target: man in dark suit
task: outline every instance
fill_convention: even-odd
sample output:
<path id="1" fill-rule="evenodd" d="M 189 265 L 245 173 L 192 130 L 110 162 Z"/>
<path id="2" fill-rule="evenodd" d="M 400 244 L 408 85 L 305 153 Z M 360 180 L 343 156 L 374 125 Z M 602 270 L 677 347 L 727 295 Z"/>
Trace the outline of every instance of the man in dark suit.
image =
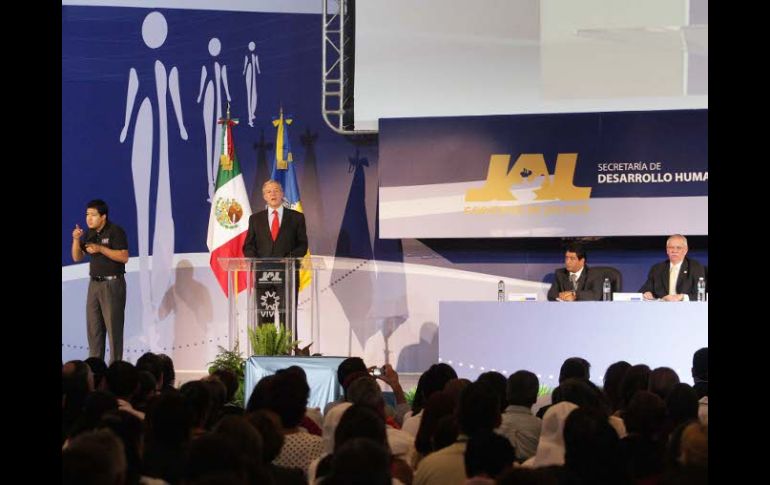
<path id="1" fill-rule="evenodd" d="M 244 242 L 243 249 L 244 256 L 262 258 L 281 258 L 288 257 L 301 258 L 306 254 L 308 247 L 305 219 L 303 214 L 283 206 L 283 192 L 281 184 L 274 180 L 268 180 L 263 184 L 262 191 L 267 208 L 250 216 L 247 236 Z M 281 275 L 285 266 L 281 264 L 268 267 L 263 265 L 262 269 L 257 276 L 257 295 L 259 308 L 258 321 L 272 321 L 276 310 L 282 311 L 284 304 L 283 279 Z M 299 278 L 295 272 L 295 283 Z"/>
<path id="2" fill-rule="evenodd" d="M 601 275 L 592 274 L 586 263 L 586 252 L 580 245 L 572 244 L 565 251 L 565 268 L 556 270 L 554 282 L 548 292 L 547 297 L 549 301 L 600 301 L 602 296 Z"/>
<path id="3" fill-rule="evenodd" d="M 299 212 L 283 207 L 283 191 L 280 183 L 274 180 L 269 180 L 262 185 L 263 197 L 269 208 L 251 215 L 249 219 L 248 233 L 244 243 L 243 250 L 244 256 L 264 258 L 273 257 L 303 257 L 309 248 L 304 215 Z"/>
<path id="4" fill-rule="evenodd" d="M 643 297 L 647 300 L 660 299 L 664 301 L 683 301 L 686 297 L 693 301 L 697 300 L 697 283 L 700 277 L 705 278 L 705 271 L 703 266 L 695 260 L 687 258 L 688 245 L 685 237 L 677 234 L 669 237 L 666 244 L 668 260 L 654 265 L 650 269 L 647 280 L 639 291 L 643 293 Z"/>

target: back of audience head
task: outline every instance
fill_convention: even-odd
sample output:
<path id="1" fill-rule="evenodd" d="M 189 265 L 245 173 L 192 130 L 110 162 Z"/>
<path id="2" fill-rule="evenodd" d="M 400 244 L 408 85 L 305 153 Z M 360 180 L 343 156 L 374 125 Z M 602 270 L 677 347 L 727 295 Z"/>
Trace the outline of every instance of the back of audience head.
<path id="1" fill-rule="evenodd" d="M 225 403 L 232 403 L 239 386 L 238 376 L 232 370 L 226 369 L 218 369 L 211 373 L 212 376 L 218 379 L 225 385 L 226 391 L 226 398 Z"/>
<path id="2" fill-rule="evenodd" d="M 625 361 L 619 361 L 610 365 L 606 370 L 603 381 L 603 391 L 609 403 L 612 413 L 620 409 L 622 401 L 621 389 L 621 385 L 627 371 L 631 368 L 631 364 Z"/>
<path id="3" fill-rule="evenodd" d="M 345 393 L 350 384 L 355 378 L 368 374 L 368 372 L 365 362 L 359 357 L 348 357 L 339 364 L 337 371 L 337 376 L 339 384 L 342 386 Z"/>
<path id="4" fill-rule="evenodd" d="M 201 436 L 191 442 L 184 470 L 184 479 L 185 483 L 197 481 L 209 477 L 225 477 L 234 483 L 247 483 L 248 474 L 240 453 L 232 439 L 226 435 L 218 433 L 210 433 Z"/>
<path id="5" fill-rule="evenodd" d="M 391 475 L 391 456 L 389 450 L 382 444 L 366 438 L 354 438 L 344 443 L 333 455 L 331 473 L 323 483 L 327 485 L 390 485 L 392 480 Z"/>
<path id="6" fill-rule="evenodd" d="M 570 378 L 560 383 L 559 390 L 559 397 L 557 402 L 566 401 L 571 402 L 580 407 L 591 408 L 609 416 L 609 406 L 601 390 L 594 384 L 590 381 L 582 379 Z"/>
<path id="7" fill-rule="evenodd" d="M 498 396 L 500 411 L 503 412 L 508 405 L 506 393 L 507 382 L 505 376 L 496 371 L 487 371 L 478 376 L 477 381 L 485 384 Z"/>
<path id="8" fill-rule="evenodd" d="M 298 426 L 305 414 L 310 390 L 307 382 L 294 372 L 282 372 L 284 373 L 275 374 L 267 390 L 267 394 L 265 397 L 265 407 L 277 413 L 281 419 L 282 425 L 285 430 L 289 430 Z"/>
<path id="9" fill-rule="evenodd" d="M 248 413 L 267 408 L 268 399 L 272 392 L 271 389 L 276 375 L 268 375 L 261 378 L 254 387 L 246 405 L 246 412 Z"/>
<path id="10" fill-rule="evenodd" d="M 691 371 L 694 383 L 694 387 L 699 399 L 708 395 L 708 348 L 704 347 L 696 351 L 693 356 L 693 363 Z"/>
<path id="11" fill-rule="evenodd" d="M 123 445 L 119 438 L 108 428 L 84 433 L 74 438 L 62 452 L 62 483 L 68 485 L 119 485 L 125 482 L 127 467 Z"/>
<path id="12" fill-rule="evenodd" d="M 82 411 L 77 418 L 68 431 L 68 436 L 72 438 L 84 432 L 93 430 L 104 414 L 109 412 L 118 410 L 118 402 L 114 395 L 107 391 L 95 391 L 87 396 L 83 402 Z"/>
<path id="13" fill-rule="evenodd" d="M 264 480 L 263 461 L 263 440 L 261 435 L 257 429 L 251 423 L 241 416 L 228 415 L 223 417 L 216 425 L 213 430 L 214 433 L 226 436 L 231 442 L 240 455 L 241 461 L 249 478 L 248 483 L 260 483 Z"/>
<path id="14" fill-rule="evenodd" d="M 449 365 L 445 363 L 438 363 L 430 366 L 428 370 L 421 375 L 418 384 L 414 402 L 412 408 L 413 414 L 419 413 L 422 409 L 430 396 L 434 393 L 443 390 L 449 380 L 458 378 L 455 370 Z"/>
<path id="15" fill-rule="evenodd" d="M 490 431 L 477 434 L 470 438 L 467 444 L 464 456 L 465 469 L 468 477 L 480 477 L 496 478 L 512 466 L 515 459 L 515 450 L 508 439 L 496 433 Z"/>
<path id="16" fill-rule="evenodd" d="M 161 359 L 158 355 L 151 352 L 147 352 L 139 357 L 136 362 L 136 367 L 138 371 L 146 371 L 152 374 L 155 379 L 158 390 L 163 386 L 163 367 Z"/>
<path id="17" fill-rule="evenodd" d="M 85 362 L 78 360 L 74 360 L 66 363 L 62 366 L 62 416 L 63 434 L 66 434 L 73 425 L 80 415 L 86 399 L 93 390 L 94 386 L 93 375 L 89 367 Z"/>
<path id="18" fill-rule="evenodd" d="M 481 432 L 491 431 L 500 425 L 501 421 L 501 415 L 497 395 L 485 384 L 476 382 L 470 384 L 462 391 L 457 409 L 457 420 L 461 433 L 471 436 Z"/>
<path id="19" fill-rule="evenodd" d="M 459 403 L 460 396 L 463 391 L 467 386 L 471 384 L 471 381 L 465 378 L 458 378 L 454 379 L 450 379 L 445 385 L 443 390 L 455 403 Z"/>
<path id="20" fill-rule="evenodd" d="M 262 456 L 264 464 L 269 464 L 280 454 L 284 441 L 284 436 L 281 430 L 281 424 L 280 417 L 274 412 L 268 409 L 262 409 L 246 414 L 245 419 L 261 434 L 263 449 Z"/>
<path id="21" fill-rule="evenodd" d="M 143 407 L 149 399 L 157 393 L 157 382 L 153 374 L 148 371 L 139 371 L 137 374 L 138 385 L 132 402 L 135 408 L 143 410 Z"/>
<path id="22" fill-rule="evenodd" d="M 223 415 L 223 410 L 224 406 L 227 402 L 227 389 L 224 383 L 218 378 L 210 375 L 200 380 L 208 389 L 210 395 L 208 420 L 206 425 L 207 429 L 212 428 Z"/>
<path id="23" fill-rule="evenodd" d="M 93 374 L 94 384 L 94 389 L 100 389 L 102 382 L 107 370 L 107 366 L 104 360 L 97 357 L 90 357 L 84 361 L 90 368 Z"/>
<path id="24" fill-rule="evenodd" d="M 608 422 L 606 415 L 593 409 L 577 408 L 572 411 L 567 418 L 563 429 L 565 451 L 564 458 L 565 467 L 570 475 L 579 479 L 582 483 L 601 484 L 607 484 L 630 483 L 622 457 L 619 438 L 616 432 Z"/>
<path id="25" fill-rule="evenodd" d="M 631 400 L 623 417 L 626 429 L 629 435 L 636 435 L 653 440 L 658 439 L 665 423 L 666 409 L 664 401 L 657 395 L 648 391 L 638 391 Z"/>
<path id="26" fill-rule="evenodd" d="M 679 460 L 682 465 L 687 466 L 704 468 L 708 466 L 708 427 L 699 422 L 693 422 L 685 426 L 681 436 Z"/>
<path id="27" fill-rule="evenodd" d="M 519 370 L 508 377 L 506 389 L 506 393 L 507 401 L 509 405 L 521 406 L 531 408 L 537 400 L 539 389 L 539 380 L 535 374 L 526 370 Z"/>
<path id="28" fill-rule="evenodd" d="M 161 368 L 164 376 L 163 383 L 163 389 L 173 389 L 175 384 L 175 371 L 173 361 L 169 355 L 163 354 L 157 354 L 161 364 Z"/>
<path id="29" fill-rule="evenodd" d="M 208 385 L 202 381 L 190 381 L 183 384 L 179 390 L 184 399 L 186 407 L 189 411 L 193 421 L 193 427 L 201 429 L 205 428 L 211 415 L 213 397 L 210 389 Z"/>
<path id="30" fill-rule="evenodd" d="M 666 401 L 667 414 L 671 422 L 673 427 L 675 427 L 685 422 L 698 419 L 698 411 L 699 405 L 697 395 L 694 389 L 689 385 L 685 383 L 678 383 L 670 392 Z"/>
<path id="31" fill-rule="evenodd" d="M 635 365 L 628 369 L 621 383 L 621 410 L 628 406 L 628 404 L 637 391 L 647 390 L 649 383 L 650 368 L 646 365 L 641 364 Z"/>
<path id="32" fill-rule="evenodd" d="M 147 441 L 162 447 L 178 448 L 190 440 L 194 417 L 192 412 L 187 405 L 185 399 L 179 391 L 170 391 L 161 394 L 152 399 L 149 403 L 145 419 Z"/>
<path id="33" fill-rule="evenodd" d="M 96 429 L 110 429 L 121 441 L 124 448 L 126 464 L 126 483 L 132 484 L 137 483 L 140 477 L 142 463 L 141 458 L 143 451 L 143 423 L 141 419 L 131 413 L 123 411 L 111 411 L 104 414 L 96 426 Z"/>
<path id="34" fill-rule="evenodd" d="M 665 401 L 668 395 L 674 387 L 680 382 L 679 377 L 675 371 L 668 367 L 658 367 L 651 371 L 649 377 L 648 390 L 654 393 Z"/>
<path id="35" fill-rule="evenodd" d="M 138 372 L 135 366 L 126 361 L 114 361 L 108 368 L 105 376 L 108 390 L 114 394 L 118 399 L 130 400 L 133 395 L 137 390 L 139 382 Z"/>
<path id="36" fill-rule="evenodd" d="M 362 377 L 354 381 L 348 389 L 347 400 L 351 403 L 369 407 L 378 413 L 384 418 L 384 408 L 385 404 L 381 389 L 374 378 L 370 377 Z"/>
<path id="37" fill-rule="evenodd" d="M 580 357 L 570 357 L 565 360 L 560 368 L 559 383 L 570 378 L 575 378 L 589 380 L 590 378 L 590 363 L 586 360 Z"/>
<path id="38" fill-rule="evenodd" d="M 335 431 L 334 442 L 335 453 L 346 442 L 355 438 L 367 438 L 377 443 L 388 446 L 385 422 L 382 416 L 369 406 L 358 404 L 354 404 L 345 410 Z"/>
<path id="39" fill-rule="evenodd" d="M 450 444 L 455 441 L 457 436 L 457 427 L 454 415 L 456 406 L 456 403 L 449 394 L 444 391 L 439 391 L 431 395 L 426 402 L 418 431 L 415 440 L 415 449 L 424 456 L 441 448 L 436 441 L 436 434 L 441 424 L 445 429 L 451 427 L 451 423 L 454 422 L 454 436 L 451 436 Z M 441 420 L 447 416 L 448 421 L 442 422 Z"/>
<path id="40" fill-rule="evenodd" d="M 708 347 L 698 349 L 693 355 L 692 368 L 692 377 L 698 380 L 708 380 Z"/>

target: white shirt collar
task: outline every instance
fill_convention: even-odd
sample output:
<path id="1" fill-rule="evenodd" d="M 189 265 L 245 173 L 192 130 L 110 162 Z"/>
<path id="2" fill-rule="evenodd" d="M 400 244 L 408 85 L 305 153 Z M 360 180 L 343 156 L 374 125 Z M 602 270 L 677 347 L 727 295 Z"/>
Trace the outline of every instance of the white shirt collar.
<path id="1" fill-rule="evenodd" d="M 266 205 L 268 221 L 269 226 L 272 222 L 273 216 L 273 212 L 276 211 L 278 212 L 279 222 L 279 224 L 282 224 L 283 213 L 284 211 L 284 206 L 282 205 L 275 209 L 274 209 Z"/>
<path id="2" fill-rule="evenodd" d="M 578 271 L 574 273 L 576 276 L 576 280 L 579 280 L 583 270 L 585 269 L 585 266 Z M 570 275 L 572 274 L 571 272 Z"/>

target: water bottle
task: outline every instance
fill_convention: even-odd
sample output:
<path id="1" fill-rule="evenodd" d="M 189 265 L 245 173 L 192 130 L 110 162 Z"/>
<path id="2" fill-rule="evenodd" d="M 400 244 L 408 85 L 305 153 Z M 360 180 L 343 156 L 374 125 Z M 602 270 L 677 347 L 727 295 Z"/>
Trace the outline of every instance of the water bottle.
<path id="1" fill-rule="evenodd" d="M 602 297 L 602 301 L 611 301 L 611 285 L 609 277 L 605 277 L 603 282 Z"/>
<path id="2" fill-rule="evenodd" d="M 706 285 L 704 277 L 700 277 L 697 284 L 697 301 L 701 302 L 705 301 Z"/>
<path id="3" fill-rule="evenodd" d="M 498 290 L 497 294 L 498 302 L 504 302 L 505 300 L 505 285 L 503 280 L 498 281 Z"/>

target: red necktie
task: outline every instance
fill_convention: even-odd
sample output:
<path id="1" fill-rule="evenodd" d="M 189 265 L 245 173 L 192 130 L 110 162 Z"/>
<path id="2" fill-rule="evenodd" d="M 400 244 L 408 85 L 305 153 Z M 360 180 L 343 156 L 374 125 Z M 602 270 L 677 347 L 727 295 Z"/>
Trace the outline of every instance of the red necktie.
<path id="1" fill-rule="evenodd" d="M 279 231 L 279 220 L 278 213 L 275 209 L 273 212 L 274 217 L 271 226 L 271 232 L 272 240 L 274 241 L 277 239 Z"/>

